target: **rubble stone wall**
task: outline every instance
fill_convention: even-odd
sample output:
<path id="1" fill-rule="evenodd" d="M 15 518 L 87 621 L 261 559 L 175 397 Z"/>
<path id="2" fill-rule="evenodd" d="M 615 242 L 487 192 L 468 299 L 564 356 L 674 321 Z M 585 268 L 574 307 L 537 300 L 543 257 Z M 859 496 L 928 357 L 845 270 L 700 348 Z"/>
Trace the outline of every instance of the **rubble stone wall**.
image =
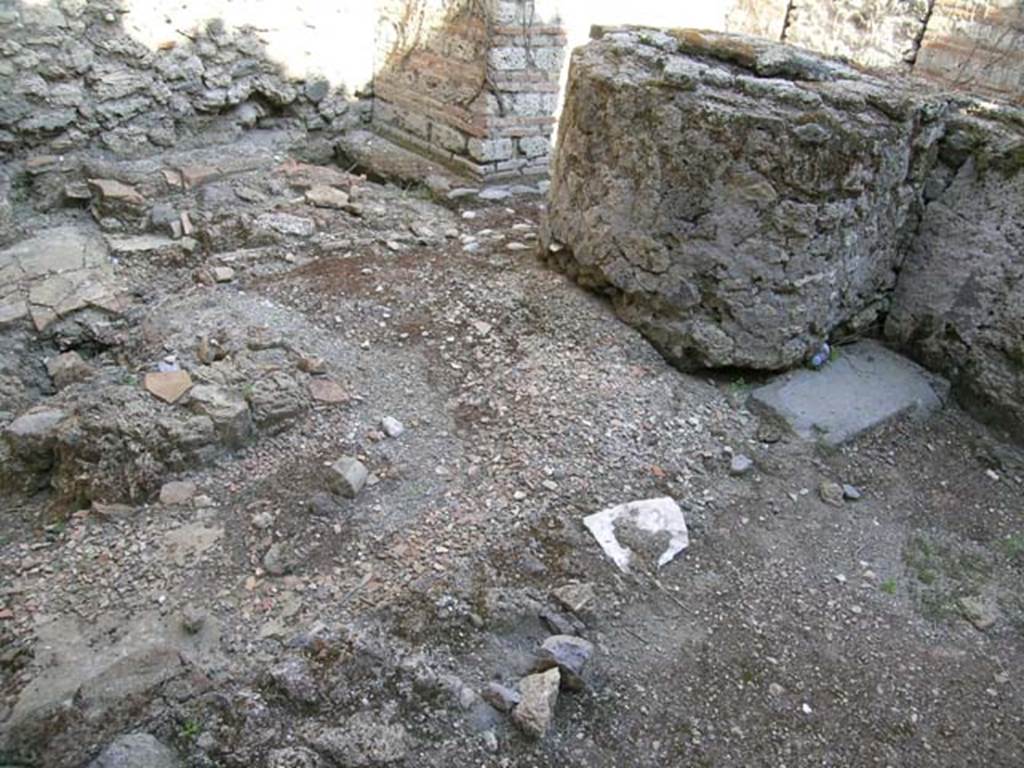
<path id="1" fill-rule="evenodd" d="M 286 116 L 298 119 L 308 130 L 344 130 L 356 120 L 360 110 L 342 87 L 316 74 L 289 75 L 284 64 L 268 54 L 262 33 L 252 28 L 228 29 L 220 19 L 212 18 L 201 27 L 178 34 L 170 24 L 166 40 L 151 49 L 124 27 L 130 10 L 122 0 L 63 0 L 46 4 L 0 0 L 0 150 L 13 153 L 28 151 L 60 154 L 83 148 L 105 148 L 125 157 L 149 154 L 174 145 L 216 116 L 232 113 L 238 124 L 248 127 Z"/>
<path id="2" fill-rule="evenodd" d="M 566 41 L 564 31 L 556 20 L 544 16 L 533 0 L 382 0 L 379 8 L 378 69 L 374 83 L 375 99 L 373 125 L 381 132 L 475 177 L 489 179 L 546 173 L 559 88 L 559 78 Z"/>

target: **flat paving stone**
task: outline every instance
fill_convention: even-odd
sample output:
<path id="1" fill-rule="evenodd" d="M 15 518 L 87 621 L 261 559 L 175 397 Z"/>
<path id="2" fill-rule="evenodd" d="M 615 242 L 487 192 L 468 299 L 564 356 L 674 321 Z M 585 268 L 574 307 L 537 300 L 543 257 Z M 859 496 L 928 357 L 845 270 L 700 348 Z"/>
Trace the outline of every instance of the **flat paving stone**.
<path id="1" fill-rule="evenodd" d="M 818 370 L 803 369 L 791 372 L 754 391 L 751 396 L 751 407 L 780 419 L 798 436 L 836 446 L 847 442 L 906 413 L 925 415 L 941 407 L 948 394 L 949 386 L 947 382 L 875 341 L 862 341 L 840 348 L 838 358 Z"/>

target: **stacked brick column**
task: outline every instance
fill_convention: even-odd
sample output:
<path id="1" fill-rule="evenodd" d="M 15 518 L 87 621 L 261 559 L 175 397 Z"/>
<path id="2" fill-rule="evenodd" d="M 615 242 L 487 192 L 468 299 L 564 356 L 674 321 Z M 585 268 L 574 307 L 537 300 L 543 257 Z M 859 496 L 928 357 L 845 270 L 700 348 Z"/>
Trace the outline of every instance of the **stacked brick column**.
<path id="1" fill-rule="evenodd" d="M 381 7 L 373 124 L 379 133 L 484 182 L 546 174 L 557 104 L 560 73 L 566 41 L 563 28 L 556 18 L 542 18 L 532 0 L 383 0 Z"/>

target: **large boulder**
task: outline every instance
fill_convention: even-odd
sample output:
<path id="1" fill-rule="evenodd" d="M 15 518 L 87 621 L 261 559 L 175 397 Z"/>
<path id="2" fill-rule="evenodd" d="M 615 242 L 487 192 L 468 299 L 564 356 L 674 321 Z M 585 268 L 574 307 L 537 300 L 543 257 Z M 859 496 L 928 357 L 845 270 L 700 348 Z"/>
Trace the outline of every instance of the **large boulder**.
<path id="1" fill-rule="evenodd" d="M 941 371 L 951 379 L 960 402 L 1024 438 L 1024 111 L 981 111 L 976 104 L 969 112 L 950 118 L 937 163 L 926 184 L 926 205 L 919 230 L 901 274 L 886 327 L 887 335 L 926 365 Z"/>
<path id="2" fill-rule="evenodd" d="M 580 282 L 609 294 L 619 315 L 646 335 L 670 361 L 686 369 L 726 366 L 781 370 L 806 360 L 833 332 L 868 328 L 883 314 L 920 208 L 920 189 L 939 133 L 945 105 L 800 50 L 749 38 L 684 30 L 667 32 L 627 28 L 596 31 L 596 39 L 574 53 L 553 174 L 545 239 L 547 258 Z"/>

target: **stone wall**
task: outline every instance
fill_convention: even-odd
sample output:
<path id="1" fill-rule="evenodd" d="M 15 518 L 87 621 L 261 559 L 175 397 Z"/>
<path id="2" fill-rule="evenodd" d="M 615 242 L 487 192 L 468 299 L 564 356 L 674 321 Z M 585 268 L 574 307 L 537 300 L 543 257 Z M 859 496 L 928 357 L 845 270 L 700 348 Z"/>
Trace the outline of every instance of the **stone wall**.
<path id="1" fill-rule="evenodd" d="M 283 117 L 295 118 L 308 130 L 342 131 L 357 119 L 359 112 L 343 89 L 316 74 L 289 75 L 284 65 L 269 55 L 260 32 L 251 28 L 230 30 L 217 18 L 182 34 L 173 31 L 153 50 L 124 28 L 131 7 L 118 0 L 63 0 L 47 4 L 0 0 L 0 149 L 15 155 L 31 152 L 66 153 L 76 149 L 102 148 L 124 156 L 140 156 L 175 145 L 219 116 L 231 114 L 235 123 L 248 127 Z"/>
<path id="2" fill-rule="evenodd" d="M 1024 0 L 936 0 L 914 69 L 914 73 L 949 86 L 1024 104 Z"/>
<path id="3" fill-rule="evenodd" d="M 950 117 L 935 166 L 931 170 L 923 193 L 926 204 L 917 234 L 904 264 L 886 326 L 887 337 L 925 364 L 948 375 L 963 403 L 1024 439 L 1024 113 L 974 107 Z"/>
<path id="4" fill-rule="evenodd" d="M 842 57 L 870 68 L 911 72 L 934 0 L 794 0 L 790 5 L 787 22 L 781 40 L 831 56 Z"/>
<path id="5" fill-rule="evenodd" d="M 733 366 L 779 371 L 807 360 L 826 342 L 881 332 L 929 366 L 952 378 L 966 403 L 1024 432 L 1024 160 L 1024 111 L 923 90 L 905 81 L 884 80 L 790 46 L 720 33 L 622 28 L 596 31 L 597 39 L 574 53 L 554 165 L 544 241 L 548 260 L 583 284 L 608 295 L 620 317 L 640 329 L 669 360 L 685 369 Z"/>
<path id="6" fill-rule="evenodd" d="M 558 20 L 543 16 L 532 0 L 381 0 L 378 65 L 374 86 L 373 124 L 378 131 L 479 179 L 493 179 L 546 173 L 558 93 L 558 81 L 566 39 Z"/>

